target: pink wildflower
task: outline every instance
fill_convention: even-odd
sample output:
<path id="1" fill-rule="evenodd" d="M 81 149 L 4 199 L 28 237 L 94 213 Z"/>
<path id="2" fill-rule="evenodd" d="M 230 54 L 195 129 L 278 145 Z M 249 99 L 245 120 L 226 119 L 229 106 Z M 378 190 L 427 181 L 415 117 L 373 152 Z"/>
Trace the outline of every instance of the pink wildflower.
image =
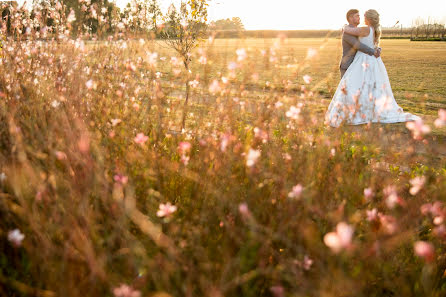
<path id="1" fill-rule="evenodd" d="M 139 144 L 143 144 L 144 143 L 148 140 L 148 136 L 146 136 L 142 133 L 138 133 L 136 137 L 134 139 L 135 142 Z"/>
<path id="2" fill-rule="evenodd" d="M 180 142 L 178 146 L 178 151 L 182 154 L 184 154 L 190 151 L 192 146 L 191 143 L 187 142 Z"/>
<path id="3" fill-rule="evenodd" d="M 305 75 L 304 74 L 303 79 L 306 84 L 310 84 L 312 80 L 311 76 L 307 75 Z"/>
<path id="4" fill-rule="evenodd" d="M 368 209 L 366 212 L 367 216 L 367 220 L 370 222 L 375 221 L 378 219 L 378 210 L 375 208 L 370 211 Z"/>
<path id="5" fill-rule="evenodd" d="M 424 176 L 419 177 L 419 176 L 409 181 L 412 187 L 410 189 L 410 194 L 412 195 L 416 195 L 421 189 L 424 186 L 426 179 Z"/>
<path id="6" fill-rule="evenodd" d="M 140 291 L 132 289 L 130 286 L 124 284 L 120 284 L 122 285 L 113 289 L 113 293 L 115 297 L 140 297 L 141 295 Z"/>
<path id="7" fill-rule="evenodd" d="M 241 49 L 237 49 L 236 53 L 238 57 L 238 62 L 240 62 L 246 59 L 247 57 L 247 53 L 245 49 L 243 48 Z"/>
<path id="8" fill-rule="evenodd" d="M 414 250 L 416 255 L 422 258 L 427 262 L 431 262 L 434 260 L 435 256 L 434 246 L 431 243 L 423 241 L 418 241 L 414 243 Z"/>
<path id="9" fill-rule="evenodd" d="M 424 137 L 422 136 L 431 132 L 431 128 L 427 125 L 425 125 L 421 119 L 415 121 L 409 122 L 406 123 L 406 127 L 412 132 L 413 138 L 413 139 L 418 140 L 420 140 Z"/>
<path id="10" fill-rule="evenodd" d="M 446 126 L 446 110 L 444 109 L 440 109 L 438 112 L 439 118 L 435 120 L 434 124 L 437 128 L 444 127 Z"/>
<path id="11" fill-rule="evenodd" d="M 297 185 L 293 187 L 291 192 L 289 194 L 288 192 L 288 197 L 291 198 L 300 198 L 301 195 L 303 191 L 303 186 L 301 184 L 297 184 Z"/>
<path id="12" fill-rule="evenodd" d="M 168 217 L 177 210 L 177 207 L 173 205 L 169 202 L 165 203 L 167 204 L 160 204 L 159 209 L 157 212 L 157 216 L 160 217 Z"/>
<path id="13" fill-rule="evenodd" d="M 367 201 L 369 201 L 373 198 L 374 194 L 372 189 L 371 188 L 368 188 L 364 189 L 364 197 L 365 197 Z"/>
<path id="14" fill-rule="evenodd" d="M 128 177 L 120 174 L 116 174 L 114 177 L 114 181 L 118 183 L 123 185 L 127 184 L 128 180 Z"/>
<path id="15" fill-rule="evenodd" d="M 25 237 L 25 235 L 21 233 L 22 232 L 18 229 L 14 229 L 14 230 L 8 232 L 8 239 L 14 246 L 19 247 L 22 243 L 22 242 Z"/>
<path id="16" fill-rule="evenodd" d="M 324 237 L 324 243 L 335 253 L 339 253 L 343 249 L 347 249 L 351 248 L 352 244 L 352 237 L 354 230 L 351 226 L 344 222 L 340 222 L 337 226 L 335 232 L 327 233 Z"/>
<path id="17" fill-rule="evenodd" d="M 301 110 L 299 107 L 291 106 L 289 110 L 286 112 L 286 116 L 292 119 L 297 120 L 299 119 L 299 117 Z"/>
<path id="18" fill-rule="evenodd" d="M 260 150 L 256 150 L 250 149 L 248 153 L 247 158 L 246 164 L 249 168 L 250 167 L 254 166 L 261 154 Z"/>

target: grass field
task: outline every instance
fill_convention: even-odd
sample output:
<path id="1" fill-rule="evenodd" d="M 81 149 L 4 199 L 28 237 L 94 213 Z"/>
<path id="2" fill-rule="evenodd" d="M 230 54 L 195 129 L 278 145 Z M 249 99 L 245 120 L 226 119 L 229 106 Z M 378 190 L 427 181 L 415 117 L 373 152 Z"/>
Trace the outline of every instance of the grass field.
<path id="1" fill-rule="evenodd" d="M 403 109 L 421 115 L 431 132 L 419 125 L 411 132 L 405 124 L 345 126 L 335 129 L 324 124 L 324 114 L 339 81 L 338 63 L 341 51 L 339 39 L 219 39 L 205 42 L 192 53 L 191 72 L 185 71 L 182 61 L 162 42 L 149 40 L 109 42 L 6 42 L 0 71 L 0 296 L 113 296 L 117 297 L 220 296 L 377 296 L 444 296 L 446 292 L 446 223 L 446 129 L 439 110 L 446 108 L 446 44 L 383 39 L 383 57 L 397 101 Z M 181 130 L 187 81 L 192 87 L 185 129 Z"/>

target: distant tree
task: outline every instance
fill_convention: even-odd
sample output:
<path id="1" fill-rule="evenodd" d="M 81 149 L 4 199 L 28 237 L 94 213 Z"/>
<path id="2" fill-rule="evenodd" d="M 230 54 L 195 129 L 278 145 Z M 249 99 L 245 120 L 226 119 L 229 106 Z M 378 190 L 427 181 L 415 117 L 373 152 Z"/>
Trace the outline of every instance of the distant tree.
<path id="1" fill-rule="evenodd" d="M 436 38 L 434 37 L 440 38 L 444 38 L 444 37 L 446 33 L 446 29 L 445 24 L 443 24 L 437 21 L 435 21 L 430 17 L 428 17 L 427 22 L 422 18 L 419 17 L 413 21 L 412 24 L 412 38 L 414 33 L 416 39 L 417 38 L 431 38 L 429 37 Z"/>
<path id="2" fill-rule="evenodd" d="M 211 22 L 211 27 L 216 30 L 225 30 L 238 31 L 242 31 L 244 30 L 244 26 L 240 18 L 238 17 L 234 17 L 231 19 L 224 19 L 218 20 L 214 22 Z"/>
<path id="3" fill-rule="evenodd" d="M 175 50 L 182 59 L 186 70 L 186 80 L 185 84 L 186 90 L 186 98 L 184 104 L 182 123 L 182 127 L 184 129 L 187 112 L 187 108 L 190 91 L 190 72 L 191 52 L 197 45 L 198 41 L 206 36 L 207 27 L 208 5 L 208 0 L 182 0 L 178 11 L 174 4 L 172 4 L 164 18 L 164 27 L 160 33 L 160 37 L 164 39 L 168 46 Z"/>

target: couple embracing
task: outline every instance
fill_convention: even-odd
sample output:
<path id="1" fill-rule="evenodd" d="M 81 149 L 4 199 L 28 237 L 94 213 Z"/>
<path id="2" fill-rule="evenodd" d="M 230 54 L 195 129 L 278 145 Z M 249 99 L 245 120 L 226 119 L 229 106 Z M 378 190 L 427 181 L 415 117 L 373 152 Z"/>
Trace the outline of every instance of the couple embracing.
<path id="1" fill-rule="evenodd" d="M 381 49 L 379 45 L 381 32 L 379 15 L 377 11 L 372 9 L 366 11 L 364 15 L 366 27 L 358 27 L 360 20 L 360 15 L 358 10 L 353 9 L 348 11 L 347 18 L 349 25 L 344 26 L 342 39 L 343 55 L 340 65 L 341 80 L 325 115 L 326 123 L 336 128 L 344 123 L 352 125 L 366 124 L 374 122 L 387 123 L 405 122 L 419 120 L 418 116 L 403 112 L 402 108 L 398 106 L 393 95 L 387 72 L 381 57 Z"/>

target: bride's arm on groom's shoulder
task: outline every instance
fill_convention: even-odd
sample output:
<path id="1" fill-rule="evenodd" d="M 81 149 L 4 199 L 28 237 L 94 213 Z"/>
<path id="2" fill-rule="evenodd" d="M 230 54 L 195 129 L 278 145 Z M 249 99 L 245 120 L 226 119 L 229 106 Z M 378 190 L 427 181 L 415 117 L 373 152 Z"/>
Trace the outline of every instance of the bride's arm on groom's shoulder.
<path id="1" fill-rule="evenodd" d="M 366 27 L 356 27 L 344 26 L 343 30 L 344 30 L 345 33 L 352 35 L 361 37 L 368 36 L 370 32 L 370 28 L 368 26 Z"/>

